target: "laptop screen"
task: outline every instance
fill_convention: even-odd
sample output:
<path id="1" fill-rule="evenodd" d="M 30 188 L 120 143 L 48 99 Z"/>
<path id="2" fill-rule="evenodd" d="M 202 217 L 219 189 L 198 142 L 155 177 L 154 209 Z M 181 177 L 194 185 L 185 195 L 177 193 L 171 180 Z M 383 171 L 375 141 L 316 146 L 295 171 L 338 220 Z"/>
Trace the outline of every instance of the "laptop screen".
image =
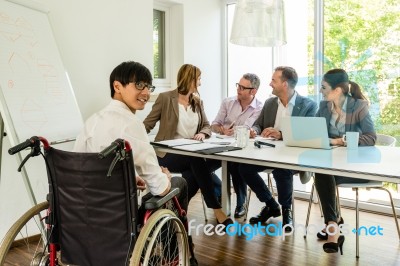
<path id="1" fill-rule="evenodd" d="M 299 117 L 293 116 L 291 117 L 283 117 L 281 121 L 281 128 L 283 140 L 286 146 L 291 146 L 311 148 L 328 149 L 332 148 L 330 145 L 327 128 L 326 119 L 322 117 Z"/>

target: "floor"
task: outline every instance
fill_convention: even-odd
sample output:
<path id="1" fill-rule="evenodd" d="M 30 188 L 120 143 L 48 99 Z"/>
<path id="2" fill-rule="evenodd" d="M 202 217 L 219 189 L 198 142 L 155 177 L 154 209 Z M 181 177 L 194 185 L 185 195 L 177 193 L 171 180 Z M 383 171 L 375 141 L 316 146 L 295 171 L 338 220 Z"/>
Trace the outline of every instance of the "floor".
<path id="1" fill-rule="evenodd" d="M 355 210 L 342 208 L 342 215 L 348 230 L 345 234 L 343 257 L 339 253 L 333 254 L 327 254 L 322 249 L 323 241 L 318 240 L 316 236 L 317 228 L 324 226 L 318 204 L 313 203 L 308 234 L 304 239 L 304 229 L 307 213 L 308 201 L 300 200 L 295 200 L 295 220 L 296 226 L 293 234 L 286 236 L 280 232 L 273 233 L 274 225 L 279 225 L 280 217 L 269 220 L 269 235 L 263 236 L 259 234 L 252 237 L 249 225 L 242 219 L 237 219 L 238 225 L 244 226 L 246 233 L 241 235 L 218 235 L 213 225 L 217 224 L 211 209 L 207 209 L 208 223 L 210 228 L 204 229 L 205 223 L 200 193 L 191 200 L 189 207 L 189 219 L 191 226 L 191 233 L 194 239 L 196 256 L 200 265 L 400 265 L 400 250 L 399 239 L 393 217 L 363 212 L 360 213 L 360 225 L 369 229 L 368 233 L 364 230 L 360 236 L 360 258 L 356 259 L 356 237 L 352 230 L 356 225 Z M 253 194 L 248 217 L 256 215 L 263 206 Z M 235 203 L 235 194 L 232 194 L 233 208 Z"/>

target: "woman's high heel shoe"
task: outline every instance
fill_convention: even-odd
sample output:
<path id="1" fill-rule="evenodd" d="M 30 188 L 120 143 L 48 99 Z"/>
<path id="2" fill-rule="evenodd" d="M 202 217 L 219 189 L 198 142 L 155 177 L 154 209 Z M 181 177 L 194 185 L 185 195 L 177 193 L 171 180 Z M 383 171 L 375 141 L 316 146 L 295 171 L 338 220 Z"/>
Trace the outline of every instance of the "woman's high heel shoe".
<path id="1" fill-rule="evenodd" d="M 340 252 L 342 256 L 343 254 L 343 245 L 345 238 L 343 235 L 340 235 L 338 239 L 337 243 L 332 242 L 326 243 L 323 246 L 324 251 L 327 253 L 337 253 L 340 248 Z"/>
<path id="2" fill-rule="evenodd" d="M 226 227 L 229 225 L 234 223 L 232 219 L 230 218 L 228 218 L 222 222 L 219 222 L 217 218 L 217 223 L 220 224 L 224 225 Z"/>
<path id="3" fill-rule="evenodd" d="M 322 240 L 326 240 L 328 239 L 328 235 L 325 230 L 324 228 L 324 234 L 323 234 L 319 232 L 317 234 L 317 238 L 321 239 Z M 341 217 L 338 223 L 337 223 L 339 227 L 342 224 L 344 224 L 344 221 L 342 217 Z"/>

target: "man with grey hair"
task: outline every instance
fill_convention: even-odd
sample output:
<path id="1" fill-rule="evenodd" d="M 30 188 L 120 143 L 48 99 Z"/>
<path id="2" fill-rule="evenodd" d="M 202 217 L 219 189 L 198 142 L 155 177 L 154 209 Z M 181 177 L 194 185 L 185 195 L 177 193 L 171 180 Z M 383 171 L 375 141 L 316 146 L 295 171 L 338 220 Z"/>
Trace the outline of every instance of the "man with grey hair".
<path id="1" fill-rule="evenodd" d="M 212 131 L 218 134 L 232 136 L 234 132 L 234 126 L 246 126 L 250 129 L 260 114 L 263 104 L 261 101 L 256 98 L 256 94 L 260 85 L 260 79 L 256 74 L 246 73 L 242 77 L 238 83 L 236 83 L 237 95 L 223 100 L 218 113 L 211 126 Z M 247 192 L 247 186 L 243 179 L 239 174 L 238 169 L 238 164 L 229 162 L 228 165 L 228 171 L 232 177 L 232 181 L 237 197 L 237 203 L 234 216 L 236 219 L 244 216 L 246 212 L 245 207 L 245 203 Z M 221 183 L 218 177 L 214 175 L 215 186 L 219 188 L 221 187 Z M 220 166 L 220 164 L 213 167 L 211 162 L 210 165 L 211 171 Z"/>

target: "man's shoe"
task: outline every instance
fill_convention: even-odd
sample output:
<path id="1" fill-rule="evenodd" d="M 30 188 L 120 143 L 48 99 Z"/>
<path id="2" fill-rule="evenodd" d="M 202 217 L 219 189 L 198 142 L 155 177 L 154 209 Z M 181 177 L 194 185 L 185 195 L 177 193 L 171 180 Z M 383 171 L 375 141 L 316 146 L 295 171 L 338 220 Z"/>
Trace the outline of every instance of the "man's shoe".
<path id="1" fill-rule="evenodd" d="M 290 232 L 292 231 L 293 223 L 292 214 L 292 210 L 290 209 L 283 209 L 283 212 L 282 217 L 283 215 L 282 222 L 283 226 L 288 225 L 292 225 L 290 226 L 285 227 L 285 232 Z"/>
<path id="2" fill-rule="evenodd" d="M 299 173 L 300 180 L 302 184 L 304 184 L 308 183 L 311 178 L 312 174 L 311 172 L 305 171 L 307 172 L 301 171 Z"/>
<path id="3" fill-rule="evenodd" d="M 246 209 L 244 205 L 240 205 L 242 206 L 237 206 L 235 210 L 234 216 L 235 218 L 239 218 L 243 217 L 246 213 Z"/>
<path id="4" fill-rule="evenodd" d="M 259 222 L 263 223 L 267 221 L 270 217 L 277 217 L 281 216 L 281 213 L 280 208 L 275 209 L 271 209 L 267 206 L 265 206 L 261 211 L 259 215 L 250 218 L 249 223 L 253 224 L 257 224 Z"/>

